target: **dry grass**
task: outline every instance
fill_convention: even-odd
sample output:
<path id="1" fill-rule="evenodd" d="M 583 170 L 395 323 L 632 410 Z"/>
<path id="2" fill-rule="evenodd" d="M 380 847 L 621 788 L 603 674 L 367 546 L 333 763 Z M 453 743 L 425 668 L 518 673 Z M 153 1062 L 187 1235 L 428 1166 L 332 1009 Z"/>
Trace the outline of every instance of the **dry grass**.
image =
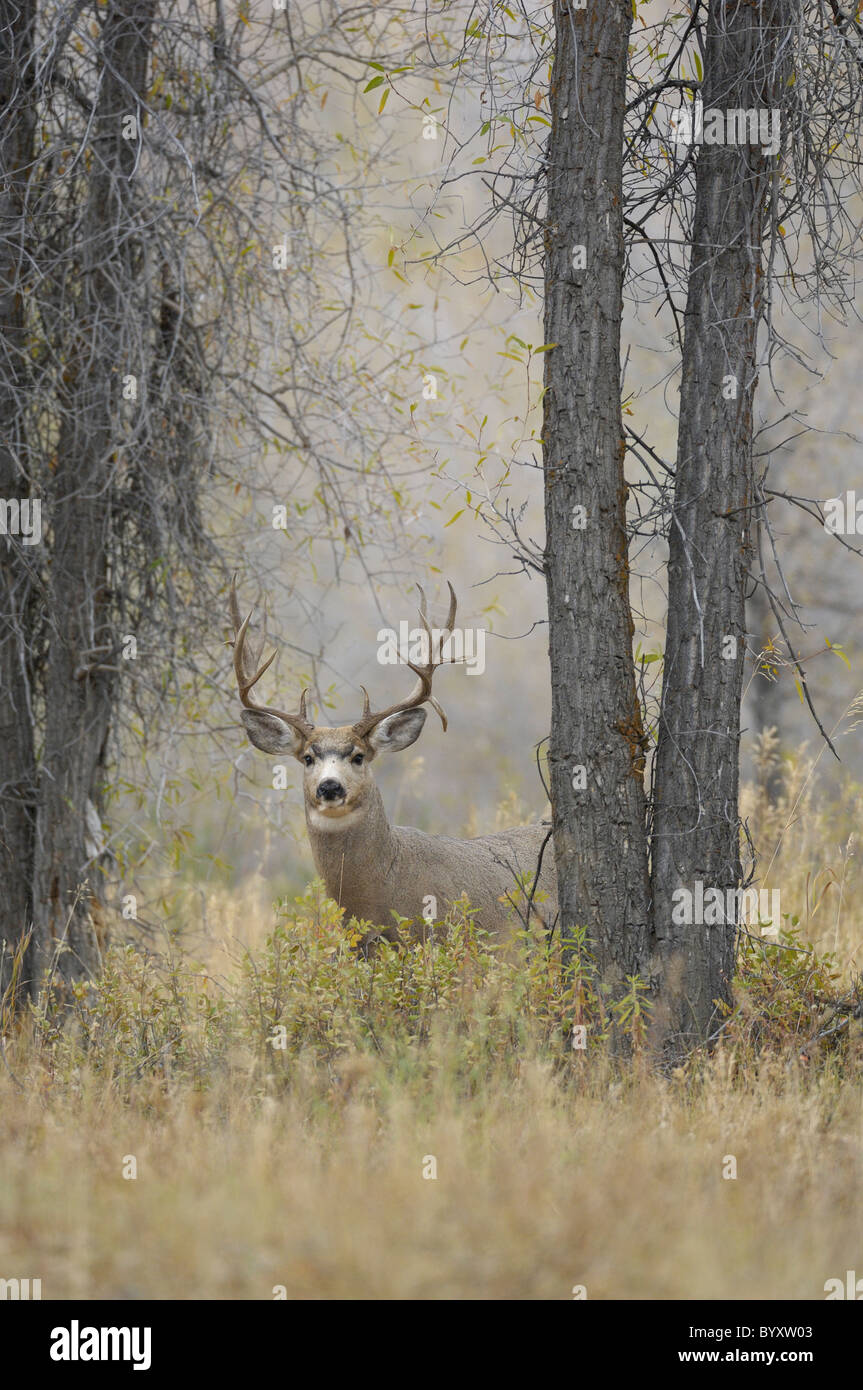
<path id="1" fill-rule="evenodd" d="M 73 1023 L 61 1033 L 48 1015 L 9 1028 L 5 1054 L 18 1082 L 0 1068 L 0 1277 L 41 1278 L 44 1298 L 272 1298 L 280 1285 L 290 1298 L 571 1298 L 574 1285 L 585 1285 L 589 1298 L 823 1299 L 825 1281 L 862 1266 L 859 1194 L 863 1185 L 863 1091 L 856 1022 L 820 1050 L 801 1046 L 819 1027 L 812 999 L 796 999 L 800 976 L 777 962 L 804 958 L 759 946 L 760 967 L 741 981 L 742 1010 L 720 1051 L 668 1077 L 655 1075 L 640 1055 L 628 1072 L 617 1074 L 601 1048 L 579 1055 L 566 1047 L 567 999 L 535 952 L 523 967 L 495 960 L 470 938 L 402 960 L 357 961 L 343 948 L 331 912 L 310 895 L 282 915 L 282 930 L 267 944 L 272 919 L 245 896 L 209 904 L 208 918 L 234 940 L 212 944 L 205 966 L 180 955 L 154 962 L 126 950 L 113 953 L 98 995 L 79 998 Z M 854 860 L 844 859 L 843 892 L 806 909 L 806 886 L 836 858 L 844 810 L 830 822 L 816 818 L 789 848 L 782 902 L 848 965 L 859 948 L 861 921 Z M 267 1042 L 280 1020 L 288 1030 L 284 1052 Z M 130 1154 L 137 1160 L 137 1179 L 122 1176 Z"/>
<path id="2" fill-rule="evenodd" d="M 43 1279 L 43 1297 L 112 1298 L 271 1298 L 278 1284 L 293 1298 L 568 1298 L 574 1284 L 586 1285 L 589 1298 L 820 1298 L 826 1280 L 860 1266 L 859 1196 L 863 1174 L 859 1086 L 831 1078 L 812 1083 L 793 1066 L 754 1071 L 742 1088 L 730 1087 L 720 1063 L 703 1086 L 645 1078 L 635 1085 L 564 1095 L 548 1064 L 527 1061 L 514 1081 L 457 1101 L 441 1083 L 418 1098 L 364 1059 L 344 1067 L 342 1088 L 323 1097 L 315 1077 L 300 1062 L 290 1095 L 269 1096 L 253 1075 L 238 1074 L 204 1094 L 151 1081 L 138 1085 L 133 1103 L 82 1075 L 73 1098 L 4 1095 L 0 1203 L 0 1267 L 6 1274 Z M 124 1155 L 137 1155 L 138 1180 L 122 1179 Z M 737 1157 L 737 1180 L 721 1177 L 729 1153 Z M 422 1178 L 427 1155 L 437 1158 L 437 1179 Z"/>

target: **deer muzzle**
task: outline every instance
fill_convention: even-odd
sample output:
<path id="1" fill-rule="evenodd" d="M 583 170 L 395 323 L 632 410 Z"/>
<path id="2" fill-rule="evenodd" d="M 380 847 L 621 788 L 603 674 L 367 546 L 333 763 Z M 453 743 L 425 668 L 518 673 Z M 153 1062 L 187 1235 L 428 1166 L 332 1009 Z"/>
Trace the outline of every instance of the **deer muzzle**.
<path id="1" fill-rule="evenodd" d="M 340 800 L 344 800 L 346 793 L 344 786 L 336 778 L 325 778 L 318 785 L 316 792 L 316 797 L 319 801 L 328 802 L 334 802 Z"/>

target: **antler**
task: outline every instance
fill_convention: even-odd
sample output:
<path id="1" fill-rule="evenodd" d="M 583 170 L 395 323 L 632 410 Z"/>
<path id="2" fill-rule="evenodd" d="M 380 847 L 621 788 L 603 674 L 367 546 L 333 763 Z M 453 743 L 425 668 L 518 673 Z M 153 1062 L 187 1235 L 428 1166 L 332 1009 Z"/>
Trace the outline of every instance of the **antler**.
<path id="1" fill-rule="evenodd" d="M 447 728 L 447 718 L 439 703 L 431 694 L 434 671 L 445 662 L 434 662 L 432 634 L 427 618 L 426 598 L 422 588 L 417 584 L 421 597 L 420 618 L 429 639 L 429 661 L 420 667 L 408 661 L 407 666 L 418 676 L 417 683 L 408 698 L 379 712 L 372 712 L 366 687 L 361 687 L 364 695 L 364 708 L 362 716 L 351 728 L 356 737 L 363 737 L 380 722 L 391 715 L 429 702 L 440 718 L 445 732 Z M 452 632 L 458 602 L 452 586 L 448 581 L 450 596 L 449 612 L 443 632 L 449 637 Z"/>
<path id="2" fill-rule="evenodd" d="M 253 610 L 241 621 L 236 588 L 236 572 L 232 579 L 230 594 L 230 612 L 234 633 L 234 666 L 241 702 L 245 708 L 275 715 L 303 736 L 308 737 L 312 734 L 314 727 L 308 720 L 306 714 L 306 689 L 302 692 L 298 714 L 293 715 L 277 709 L 257 704 L 248 694 L 270 666 L 276 655 L 275 650 L 264 664 L 259 666 L 266 635 L 262 637 L 260 648 L 253 656 L 246 651 L 245 644 L 247 633 Z"/>

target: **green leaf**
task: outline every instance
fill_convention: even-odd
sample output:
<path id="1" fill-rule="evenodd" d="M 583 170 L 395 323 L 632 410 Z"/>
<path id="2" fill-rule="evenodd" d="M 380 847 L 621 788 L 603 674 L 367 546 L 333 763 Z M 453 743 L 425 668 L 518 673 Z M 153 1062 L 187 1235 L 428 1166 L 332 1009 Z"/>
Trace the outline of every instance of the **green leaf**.
<path id="1" fill-rule="evenodd" d="M 453 515 L 450 519 L 445 525 L 444 529 L 452 525 L 463 513 L 465 509 L 463 507 Z"/>
<path id="2" fill-rule="evenodd" d="M 851 670 L 851 664 L 841 646 L 833 644 L 825 637 L 825 642 L 828 649 L 835 653 L 846 665 L 849 670 Z"/>
<path id="3" fill-rule="evenodd" d="M 375 89 L 384 83 L 386 77 L 382 76 L 376 76 L 375 78 L 371 79 L 367 86 L 363 89 L 365 93 Z"/>
<path id="4" fill-rule="evenodd" d="M 703 80 L 703 69 L 699 54 L 696 52 L 693 54 L 695 67 L 699 82 Z"/>

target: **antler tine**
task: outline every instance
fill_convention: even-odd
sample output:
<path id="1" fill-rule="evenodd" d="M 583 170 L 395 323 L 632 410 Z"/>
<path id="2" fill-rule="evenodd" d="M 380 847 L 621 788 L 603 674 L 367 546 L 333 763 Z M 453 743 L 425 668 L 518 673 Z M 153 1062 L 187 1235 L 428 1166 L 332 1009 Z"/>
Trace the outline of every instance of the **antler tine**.
<path id="1" fill-rule="evenodd" d="M 301 697 L 299 713 L 295 715 L 272 707 L 257 704 L 248 694 L 269 668 L 276 656 L 275 650 L 263 665 L 259 665 L 265 640 L 265 633 L 258 650 L 252 657 L 246 650 L 246 639 L 254 609 L 241 621 L 236 586 L 236 574 L 233 575 L 229 601 L 232 624 L 234 628 L 233 661 L 240 699 L 245 708 L 277 716 L 305 737 L 311 735 L 314 726 L 308 721 L 306 714 L 306 696 L 308 692 L 304 690 Z"/>
<path id="2" fill-rule="evenodd" d="M 447 717 L 439 703 L 432 695 L 433 672 L 444 662 L 435 662 L 431 629 L 428 622 L 426 597 L 422 587 L 417 584 L 421 599 L 419 616 L 429 640 L 429 658 L 427 663 L 419 666 L 411 662 L 406 663 L 418 678 L 414 688 L 406 699 L 378 712 L 371 711 L 368 694 L 363 686 L 364 706 L 362 717 L 351 727 L 356 737 L 363 737 L 385 718 L 428 702 L 441 719 L 443 730 L 447 730 Z M 452 634 L 457 608 L 457 599 L 451 583 L 447 581 L 450 594 L 449 611 L 445 626 L 442 630 L 447 638 Z"/>
<path id="3" fill-rule="evenodd" d="M 249 692 L 270 666 L 276 655 L 275 650 L 263 665 L 257 667 L 261 652 L 247 658 L 245 644 L 248 628 L 252 615 L 251 611 L 243 621 L 237 633 L 234 645 L 234 668 L 242 703 L 250 708 L 260 708 L 248 699 Z"/>
<path id="4" fill-rule="evenodd" d="M 235 637 L 238 632 L 241 625 L 240 613 L 236 586 L 237 574 L 235 571 L 232 576 L 231 587 L 229 593 L 229 607 L 232 624 L 234 629 Z"/>
<path id="5" fill-rule="evenodd" d="M 457 609 L 457 599 L 451 582 L 447 580 L 447 584 L 450 594 L 450 601 L 448 615 L 443 630 L 451 633 L 453 627 Z M 427 602 L 424 590 L 418 583 L 417 588 L 421 596 L 420 615 L 424 622 L 427 617 Z"/>
<path id="6" fill-rule="evenodd" d="M 450 594 L 450 603 L 448 615 L 445 626 L 447 631 L 451 634 L 453 629 L 457 610 L 457 601 L 455 593 L 451 583 L 447 581 Z"/>

